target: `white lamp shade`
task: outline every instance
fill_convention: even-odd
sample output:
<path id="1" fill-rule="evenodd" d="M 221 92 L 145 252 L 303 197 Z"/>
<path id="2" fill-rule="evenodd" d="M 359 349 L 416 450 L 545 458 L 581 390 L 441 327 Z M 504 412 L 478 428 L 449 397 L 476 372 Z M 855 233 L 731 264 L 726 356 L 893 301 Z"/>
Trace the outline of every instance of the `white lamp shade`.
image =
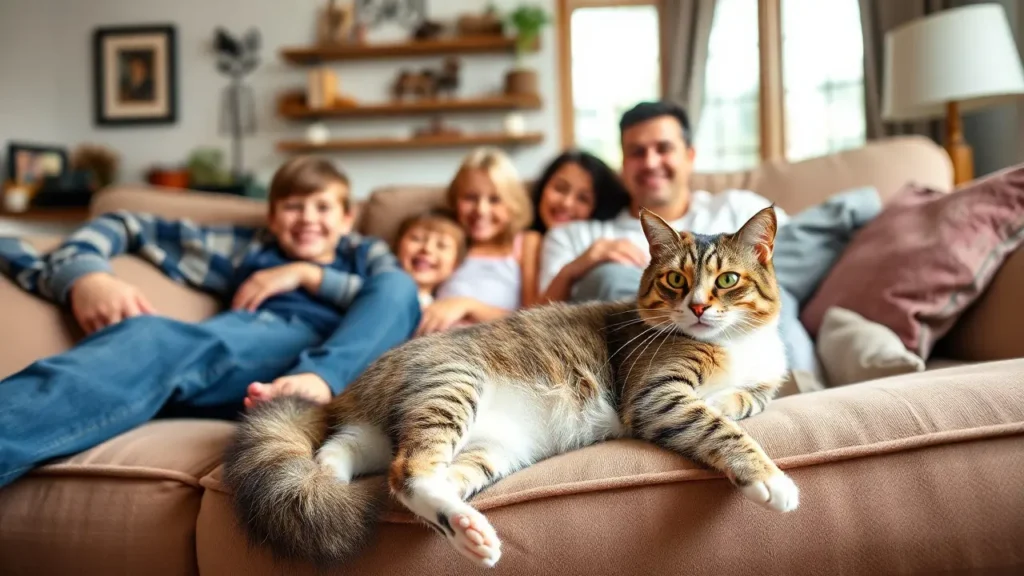
<path id="1" fill-rule="evenodd" d="M 942 11 L 886 32 L 882 115 L 885 120 L 902 121 L 945 116 L 948 102 L 958 102 L 961 113 L 1003 102 L 1024 93 L 1024 72 L 1004 9 L 999 4 L 980 4 Z"/>

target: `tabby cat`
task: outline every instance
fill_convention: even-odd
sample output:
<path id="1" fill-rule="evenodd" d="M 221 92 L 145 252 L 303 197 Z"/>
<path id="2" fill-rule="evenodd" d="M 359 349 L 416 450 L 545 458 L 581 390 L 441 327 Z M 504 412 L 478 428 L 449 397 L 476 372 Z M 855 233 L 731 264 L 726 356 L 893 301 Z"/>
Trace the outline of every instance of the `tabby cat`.
<path id="1" fill-rule="evenodd" d="M 798 488 L 735 421 L 763 411 L 787 370 L 777 327 L 780 300 L 771 258 L 776 229 L 775 211 L 770 206 L 755 215 L 735 233 L 713 236 L 680 233 L 651 211 L 640 212 L 652 259 L 642 276 L 637 299 L 630 302 L 556 304 L 524 310 L 492 323 L 416 338 L 384 354 L 327 406 L 315 406 L 294 397 L 276 399 L 248 413 L 226 455 L 225 480 L 233 488 L 235 509 L 251 542 L 269 545 L 277 556 L 328 565 L 349 558 L 368 542 L 387 494 L 382 483 L 350 482 L 354 477 L 386 472 L 390 494 L 477 565 L 492 567 L 501 557 L 501 541 L 487 519 L 466 500 L 503 477 L 545 458 L 605 440 L 628 436 L 647 440 L 725 474 L 747 498 L 770 509 L 789 512 L 798 506 Z"/>

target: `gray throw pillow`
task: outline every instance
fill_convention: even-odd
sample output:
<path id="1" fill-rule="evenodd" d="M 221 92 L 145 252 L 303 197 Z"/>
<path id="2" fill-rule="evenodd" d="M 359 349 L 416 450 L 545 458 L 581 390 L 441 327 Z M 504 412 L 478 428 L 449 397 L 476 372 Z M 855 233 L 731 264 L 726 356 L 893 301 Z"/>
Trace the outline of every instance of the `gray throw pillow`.
<path id="1" fill-rule="evenodd" d="M 875 188 L 869 186 L 847 190 L 835 195 L 824 202 L 807 209 L 791 217 L 787 223 L 780 227 L 776 235 L 773 258 L 778 283 L 794 296 L 802 307 L 810 298 L 848 244 L 856 231 L 879 214 L 882 209 L 882 202 Z"/>

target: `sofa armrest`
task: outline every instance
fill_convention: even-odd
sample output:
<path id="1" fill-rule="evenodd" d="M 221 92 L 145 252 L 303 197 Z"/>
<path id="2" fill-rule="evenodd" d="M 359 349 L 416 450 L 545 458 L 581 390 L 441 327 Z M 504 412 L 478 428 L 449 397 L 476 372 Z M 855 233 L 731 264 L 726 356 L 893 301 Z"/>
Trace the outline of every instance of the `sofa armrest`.
<path id="1" fill-rule="evenodd" d="M 981 297 L 964 313 L 950 332 L 939 344 L 937 352 L 948 358 L 966 361 L 988 361 L 1024 357 L 1024 304 L 1021 300 L 1021 295 L 1024 290 L 1024 247 L 1013 252 L 1004 262 Z"/>
<path id="2" fill-rule="evenodd" d="M 72 317 L 59 306 L 25 291 L 4 275 L 0 274 L 0 316 L 3 320 L 4 329 L 0 331 L 0 378 L 4 378 L 26 366 L 36 359 L 61 352 L 69 347 L 81 334 Z M 31 236 L 24 239 L 42 252 L 51 249 L 59 243 L 62 238 L 54 236 Z"/>
<path id="3" fill-rule="evenodd" d="M 265 224 L 266 220 L 267 205 L 265 201 L 251 198 L 224 194 L 219 194 L 142 185 L 120 185 L 106 188 L 94 195 L 89 210 L 91 217 L 117 210 L 125 210 L 150 213 L 166 218 L 187 218 L 202 224 L 223 223 L 257 226 Z"/>
<path id="4" fill-rule="evenodd" d="M 35 360 L 65 351 L 84 335 L 69 311 L 49 301 L 26 292 L 4 275 L 0 274 L 0 318 L 4 327 L 0 332 L 0 378 L 4 378 L 22 369 Z M 222 306 L 213 297 L 172 281 L 150 263 L 134 256 L 120 256 L 111 261 L 115 275 L 139 288 L 153 305 L 158 314 L 187 322 L 198 322 L 218 312 Z M 23 238 L 42 252 L 52 249 L 61 241 L 61 237 L 37 236 Z"/>

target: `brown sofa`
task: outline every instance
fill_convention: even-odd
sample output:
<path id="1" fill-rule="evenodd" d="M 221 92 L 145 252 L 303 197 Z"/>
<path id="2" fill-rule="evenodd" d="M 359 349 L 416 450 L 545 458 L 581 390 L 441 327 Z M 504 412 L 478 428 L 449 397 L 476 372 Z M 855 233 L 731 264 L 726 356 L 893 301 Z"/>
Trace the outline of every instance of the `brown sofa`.
<path id="1" fill-rule="evenodd" d="M 1024 284 L 1024 254 L 1017 252 L 1005 264 L 980 302 L 968 312 L 941 346 L 942 355 L 927 372 L 780 398 L 765 413 L 742 422 L 801 488 L 801 508 L 785 515 L 765 511 L 742 498 L 724 479 L 671 454 L 636 441 L 614 441 L 550 459 L 507 478 L 474 499 L 504 539 L 503 557 L 493 573 L 523 575 L 556 574 L 1018 574 L 1024 571 L 1024 362 L 1024 321 L 1018 295 Z M 164 419 L 147 424 L 85 452 L 44 467 L 0 492 L 0 574 L 313 574 L 311 567 L 276 565 L 264 550 L 248 548 L 234 521 L 218 463 L 234 425 L 227 421 Z M 908 180 L 951 189 L 951 168 L 943 151 L 925 139 L 899 138 L 824 158 L 794 164 L 768 163 L 751 172 L 696 176 L 694 185 L 712 190 L 738 186 L 759 191 L 792 214 L 850 186 L 873 185 L 887 197 Z M 374 545 L 354 564 L 331 573 L 360 575 L 461 574 L 477 573 L 439 537 L 396 508 L 386 515 Z M 0 293 L 5 329 L 0 332 L 0 376 L 7 376 L 37 358 L 64 350 L 79 336 L 65 315 L 2 279 Z M 136 189 L 112 189 L 94 199 L 93 213 L 123 207 L 206 221 L 259 221 L 264 205 L 249 200 Z M 213 300 L 170 282 L 136 259 L 125 257 L 115 261 L 116 272 L 142 288 L 162 314 L 196 321 L 216 311 Z M 390 238 L 400 217 L 440 198 L 439 188 L 377 190 L 361 207 L 360 230 Z M 39 246 L 52 246 L 58 238 L 38 239 Z"/>

